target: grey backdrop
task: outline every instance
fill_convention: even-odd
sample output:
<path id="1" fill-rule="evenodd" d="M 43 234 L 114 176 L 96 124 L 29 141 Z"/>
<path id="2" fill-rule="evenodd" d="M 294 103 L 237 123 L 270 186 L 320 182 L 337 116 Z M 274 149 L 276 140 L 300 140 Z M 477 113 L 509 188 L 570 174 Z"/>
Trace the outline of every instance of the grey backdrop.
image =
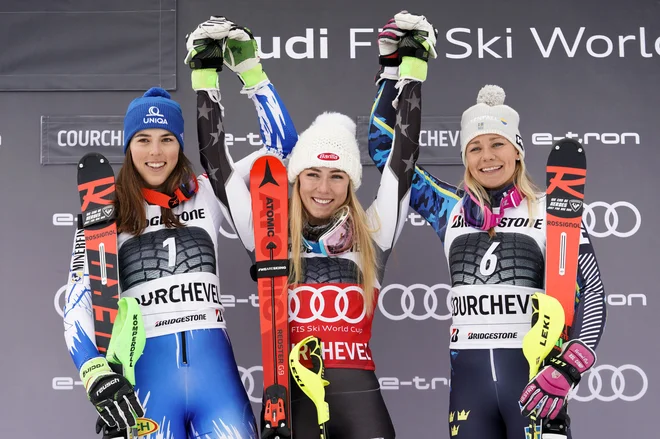
<path id="1" fill-rule="evenodd" d="M 0 76 L 0 165 L 3 302 L 0 314 L 5 353 L 1 362 L 0 437 L 83 439 L 93 437 L 95 415 L 79 383 L 63 339 L 60 288 L 65 282 L 73 232 L 72 219 L 79 209 L 74 166 L 50 164 L 92 149 L 120 156 L 116 121 L 131 100 L 152 84 L 169 88 L 187 114 L 187 155 L 198 165 L 195 129 L 195 97 L 189 86 L 189 71 L 183 64 L 185 49 L 184 35 L 211 14 L 222 14 L 253 29 L 261 38 L 265 69 L 283 97 L 300 132 L 323 110 L 341 111 L 356 118 L 368 116 L 374 93 L 373 78 L 377 68 L 376 29 L 401 8 L 424 13 L 439 30 L 437 60 L 432 61 L 424 88 L 425 130 L 423 160 L 428 163 L 457 163 L 456 122 L 485 83 L 500 84 L 507 92 L 507 102 L 519 111 L 529 167 L 536 181 L 544 184 L 544 164 L 552 139 L 571 133 L 584 141 L 588 156 L 587 217 L 610 305 L 606 332 L 598 350 L 599 367 L 584 380 L 572 402 L 574 438 L 657 437 L 656 409 L 660 403 L 657 343 L 659 302 L 655 299 L 658 239 L 654 223 L 660 212 L 657 201 L 659 153 L 657 147 L 660 59 L 659 3 L 654 0 L 557 2 L 475 0 L 470 2 L 370 1 L 213 2 L 193 0 L 91 2 L 79 0 L 63 2 L 3 0 L 0 6 L 0 33 L 3 43 Z M 387 269 L 380 310 L 374 322 L 372 347 L 383 391 L 400 438 L 447 438 L 448 352 L 447 268 L 438 238 L 417 214 L 411 213 Z M 260 399 L 260 358 L 257 312 L 248 299 L 256 290 L 248 275 L 248 259 L 239 243 L 223 230 L 221 276 L 230 334 L 252 398 Z M 236 159 L 255 149 L 248 134 L 258 132 L 253 106 L 239 91 L 240 83 L 230 72 L 223 72 L 222 87 L 227 129 L 234 136 L 232 150 Z M 368 204 L 376 192 L 379 173 L 368 165 L 358 197 Z M 454 183 L 460 181 L 462 166 L 427 166 L 434 175 Z M 408 290 L 414 299 L 400 302 Z"/>

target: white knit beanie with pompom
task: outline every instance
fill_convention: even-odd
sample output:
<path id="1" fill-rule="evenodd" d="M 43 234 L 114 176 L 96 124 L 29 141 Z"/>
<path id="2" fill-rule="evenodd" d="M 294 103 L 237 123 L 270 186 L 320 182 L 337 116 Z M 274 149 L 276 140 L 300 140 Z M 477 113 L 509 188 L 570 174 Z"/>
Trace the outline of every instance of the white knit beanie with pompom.
<path id="1" fill-rule="evenodd" d="M 466 164 L 466 146 L 476 137 L 483 134 L 499 134 L 509 140 L 520 153 L 520 158 L 524 159 L 524 150 L 522 138 L 519 131 L 519 115 L 514 109 L 504 104 L 506 95 L 501 87 L 494 85 L 485 85 L 480 91 L 477 98 L 477 104 L 464 111 L 461 121 L 461 152 L 463 163 Z"/>
<path id="2" fill-rule="evenodd" d="M 336 112 L 325 112 L 317 117 L 309 127 L 299 135 L 298 141 L 292 151 L 287 168 L 289 182 L 293 183 L 298 175 L 304 170 L 313 167 L 320 167 L 335 168 L 346 172 L 353 183 L 353 187 L 357 190 L 361 184 L 362 168 L 356 133 L 356 124 L 350 117 Z"/>

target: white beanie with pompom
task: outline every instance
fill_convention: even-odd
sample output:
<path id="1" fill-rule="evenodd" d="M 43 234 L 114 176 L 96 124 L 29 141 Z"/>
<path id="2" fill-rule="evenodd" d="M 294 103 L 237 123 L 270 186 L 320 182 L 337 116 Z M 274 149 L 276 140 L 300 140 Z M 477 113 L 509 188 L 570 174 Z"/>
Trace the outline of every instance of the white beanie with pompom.
<path id="1" fill-rule="evenodd" d="M 292 151 L 287 168 L 289 182 L 293 183 L 297 177 L 303 170 L 314 167 L 320 167 L 335 168 L 345 172 L 352 181 L 354 189 L 358 189 L 361 183 L 362 168 L 356 133 L 356 124 L 351 118 L 343 114 L 334 112 L 325 112 L 317 117 L 309 127 L 299 135 L 298 141 Z"/>
<path id="2" fill-rule="evenodd" d="M 494 85 L 485 85 L 480 91 L 477 98 L 477 104 L 464 111 L 461 121 L 461 152 L 463 163 L 466 164 L 466 146 L 476 137 L 483 134 L 496 134 L 508 139 L 520 153 L 520 158 L 524 159 L 524 150 L 522 138 L 519 131 L 519 115 L 514 109 L 504 104 L 506 94 L 501 87 Z"/>

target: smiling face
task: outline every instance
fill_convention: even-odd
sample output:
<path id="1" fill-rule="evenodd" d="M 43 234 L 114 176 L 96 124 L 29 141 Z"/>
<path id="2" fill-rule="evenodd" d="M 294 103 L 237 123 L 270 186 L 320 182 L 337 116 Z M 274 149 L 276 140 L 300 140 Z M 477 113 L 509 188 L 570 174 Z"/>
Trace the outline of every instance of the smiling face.
<path id="1" fill-rule="evenodd" d="M 512 182 L 516 167 L 516 162 L 519 157 L 519 152 L 508 140 L 501 136 L 493 134 L 483 134 L 472 139 L 466 148 L 466 163 L 468 170 L 474 179 L 482 186 L 487 189 L 499 189 Z"/>
<path id="2" fill-rule="evenodd" d="M 299 193 L 304 207 L 308 215 L 310 223 L 316 225 L 325 223 L 346 201 L 348 194 L 350 179 L 346 173 L 336 168 L 317 167 L 314 167 L 303 170 L 299 175 Z"/>
<path id="3" fill-rule="evenodd" d="M 153 128 L 140 131 L 134 135 L 129 144 L 129 149 L 134 167 L 145 182 L 148 188 L 156 189 L 162 186 L 177 165 L 180 146 L 176 137 L 170 132 L 166 130 L 157 128 Z"/>

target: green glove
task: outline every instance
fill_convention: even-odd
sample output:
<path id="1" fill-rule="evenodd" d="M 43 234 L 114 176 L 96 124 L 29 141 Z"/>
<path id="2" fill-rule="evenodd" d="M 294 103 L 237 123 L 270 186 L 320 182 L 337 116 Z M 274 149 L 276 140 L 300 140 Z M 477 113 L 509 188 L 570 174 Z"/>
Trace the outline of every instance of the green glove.
<path id="1" fill-rule="evenodd" d="M 217 90 L 219 86 L 218 72 L 222 70 L 223 64 L 223 44 L 231 28 L 235 24 L 223 17 L 211 17 L 210 19 L 200 24 L 192 33 L 187 36 L 186 46 L 187 54 L 184 61 L 192 70 L 191 78 L 192 87 L 195 91 L 202 90 Z"/>
<path id="2" fill-rule="evenodd" d="M 229 33 L 225 43 L 224 54 L 224 65 L 238 75 L 246 90 L 257 88 L 268 80 L 260 62 L 257 43 L 249 29 L 241 27 L 234 27 Z"/>
<path id="3" fill-rule="evenodd" d="M 193 90 L 197 91 L 200 90 L 214 90 L 219 89 L 219 76 L 217 70 L 213 68 L 209 68 L 207 69 L 203 69 L 193 70 L 191 73 L 191 82 Z"/>
<path id="4" fill-rule="evenodd" d="M 401 59 L 401 63 L 399 69 L 399 78 L 416 80 L 422 82 L 426 80 L 427 76 L 428 66 L 427 62 L 429 58 L 430 53 L 434 53 L 432 49 L 432 43 L 435 39 L 430 40 L 426 31 L 412 31 L 402 38 L 399 48 Z"/>
<path id="5" fill-rule="evenodd" d="M 125 297 L 118 300 L 118 312 L 113 327 L 111 338 L 106 357 L 108 361 L 123 366 L 123 374 L 134 387 L 135 384 L 135 375 L 134 368 L 136 363 L 143 352 L 146 342 L 146 335 L 139 305 L 136 299 Z"/>

